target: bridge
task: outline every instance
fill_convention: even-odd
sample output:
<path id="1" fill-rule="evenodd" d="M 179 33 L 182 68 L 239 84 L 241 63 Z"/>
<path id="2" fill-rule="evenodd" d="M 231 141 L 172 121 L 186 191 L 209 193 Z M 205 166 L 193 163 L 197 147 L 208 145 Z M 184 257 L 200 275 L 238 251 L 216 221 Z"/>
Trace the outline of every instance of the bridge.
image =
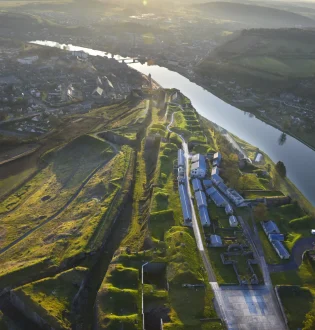
<path id="1" fill-rule="evenodd" d="M 118 59 L 117 61 L 121 63 L 139 63 L 143 64 L 147 62 L 147 59 L 143 57 L 138 57 L 140 58 L 130 58 Z"/>

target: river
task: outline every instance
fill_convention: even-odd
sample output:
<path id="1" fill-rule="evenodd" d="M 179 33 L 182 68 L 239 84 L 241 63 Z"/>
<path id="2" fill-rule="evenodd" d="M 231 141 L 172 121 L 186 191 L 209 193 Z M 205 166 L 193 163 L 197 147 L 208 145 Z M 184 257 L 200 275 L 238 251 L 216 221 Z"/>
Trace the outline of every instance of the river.
<path id="1" fill-rule="evenodd" d="M 279 143 L 282 132 L 247 113 L 228 104 L 203 88 L 178 73 L 163 67 L 138 63 L 129 63 L 131 67 L 145 74 L 151 73 L 153 79 L 158 83 L 165 88 L 177 88 L 190 99 L 194 107 L 202 116 L 224 128 L 233 134 L 262 150 L 276 163 L 280 160 L 286 165 L 288 177 L 308 199 L 315 207 L 315 178 L 314 174 L 315 164 L 315 151 L 294 138 L 288 135 L 284 143 Z M 50 41 L 37 41 L 33 43 L 60 48 L 67 47 L 67 50 L 81 50 L 93 56 L 111 57 L 111 54 L 87 48 L 70 45 L 62 45 L 58 43 Z M 124 59 L 117 54 L 114 58 L 119 59 Z"/>

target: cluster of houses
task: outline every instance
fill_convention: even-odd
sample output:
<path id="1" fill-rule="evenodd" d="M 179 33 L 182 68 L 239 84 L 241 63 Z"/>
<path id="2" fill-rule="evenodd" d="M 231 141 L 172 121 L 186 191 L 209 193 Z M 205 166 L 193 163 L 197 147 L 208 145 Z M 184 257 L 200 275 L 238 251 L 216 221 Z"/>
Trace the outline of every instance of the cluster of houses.
<path id="1" fill-rule="evenodd" d="M 192 180 L 192 182 L 193 188 L 197 205 L 202 226 L 210 226 L 211 223 L 209 215 L 207 208 L 207 199 L 205 194 L 200 180 L 196 178 Z"/>
<path id="2" fill-rule="evenodd" d="M 225 185 L 223 180 L 220 176 L 220 170 L 219 166 L 221 165 L 222 157 L 221 153 L 218 152 L 213 155 L 212 163 L 211 180 L 204 180 L 204 184 L 207 194 L 213 201 L 218 207 L 225 207 L 228 203 L 224 195 L 233 203 L 238 207 L 246 206 L 245 200 L 236 190 L 229 188 Z M 206 158 L 202 154 L 197 154 L 192 157 L 191 162 L 191 169 L 190 173 L 192 178 L 204 179 L 207 173 Z"/>
<path id="3" fill-rule="evenodd" d="M 234 211 L 230 202 L 234 203 L 237 207 L 245 206 L 244 200 L 242 196 L 238 194 L 235 190 L 227 187 L 220 176 L 220 171 L 219 166 L 221 165 L 222 157 L 221 153 L 219 151 L 213 155 L 212 164 L 211 179 L 206 179 L 207 171 L 206 157 L 200 154 L 192 155 L 190 172 L 192 179 L 192 185 L 194 190 L 200 218 L 203 226 L 210 225 L 211 221 L 207 209 L 207 196 L 218 207 L 225 208 L 225 212 L 229 217 L 229 223 L 231 227 L 238 227 L 238 222 L 237 217 L 233 215 Z M 222 246 L 222 241 L 219 235 L 211 235 L 210 239 L 211 241 L 211 246 Z"/>
<path id="4" fill-rule="evenodd" d="M 211 222 L 207 207 L 208 204 L 207 197 L 211 199 L 217 207 L 224 207 L 227 215 L 230 215 L 229 222 L 232 227 L 237 227 L 238 223 L 237 218 L 233 214 L 233 209 L 231 205 L 227 200 L 226 196 L 238 206 L 242 203 L 243 199 L 237 192 L 232 189 L 227 188 L 218 174 L 218 167 L 221 163 L 222 157 L 220 153 L 216 153 L 213 157 L 212 162 L 216 173 L 211 176 L 211 179 L 205 179 L 207 172 L 207 167 L 205 155 L 197 154 L 193 156 L 192 155 L 190 172 L 192 179 L 192 184 L 201 222 L 203 226 L 210 226 Z M 191 224 L 192 216 L 190 203 L 186 185 L 186 181 L 185 156 L 183 150 L 179 148 L 178 153 L 178 157 L 177 164 L 179 191 L 183 214 L 185 224 Z"/>
<path id="5" fill-rule="evenodd" d="M 284 235 L 280 233 L 280 231 L 276 223 L 271 220 L 270 220 L 266 222 L 261 222 L 264 231 L 275 250 L 278 255 L 281 259 L 289 259 L 290 255 L 282 243 L 285 239 Z"/>

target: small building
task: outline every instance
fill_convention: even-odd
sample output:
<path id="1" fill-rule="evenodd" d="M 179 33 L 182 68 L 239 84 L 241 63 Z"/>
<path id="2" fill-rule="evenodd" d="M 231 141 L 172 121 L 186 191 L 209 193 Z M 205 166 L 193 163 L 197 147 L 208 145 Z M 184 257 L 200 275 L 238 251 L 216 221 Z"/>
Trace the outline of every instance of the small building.
<path id="1" fill-rule="evenodd" d="M 222 160 L 222 156 L 220 152 L 218 152 L 214 154 L 213 159 L 213 166 L 220 166 Z"/>
<path id="2" fill-rule="evenodd" d="M 260 163 L 263 159 L 263 155 L 261 153 L 257 153 L 257 154 L 254 161 L 257 163 Z"/>
<path id="3" fill-rule="evenodd" d="M 236 217 L 234 216 L 230 216 L 229 219 L 229 223 L 231 227 L 237 227 L 238 225 L 238 221 Z"/>
<path id="4" fill-rule="evenodd" d="M 192 163 L 191 168 L 191 177 L 196 178 L 204 178 L 206 175 L 206 163 L 204 157 L 200 157 L 199 161 Z"/>
<path id="5" fill-rule="evenodd" d="M 282 242 L 275 240 L 276 241 L 272 241 L 271 243 L 273 246 L 278 255 L 281 259 L 288 259 L 290 258 L 290 254 L 289 253 L 286 249 L 282 243 Z"/>
<path id="6" fill-rule="evenodd" d="M 233 215 L 234 212 L 233 209 L 230 204 L 227 204 L 225 207 L 225 211 L 227 215 Z"/>
<path id="7" fill-rule="evenodd" d="M 177 179 L 179 184 L 185 184 L 186 182 L 185 176 L 185 172 L 181 166 L 179 169 L 178 167 L 178 174 Z"/>
<path id="8" fill-rule="evenodd" d="M 269 234 L 268 237 L 270 242 L 275 241 L 284 241 L 285 239 L 284 235 L 282 234 Z"/>
<path id="9" fill-rule="evenodd" d="M 199 161 L 201 156 L 202 158 L 203 156 L 199 154 L 196 154 L 192 156 L 191 161 L 193 163 L 195 163 Z"/>
<path id="10" fill-rule="evenodd" d="M 263 229 L 268 237 L 269 234 L 280 234 L 280 231 L 276 224 L 271 220 L 270 220 L 266 222 L 262 222 L 262 225 Z"/>
<path id="11" fill-rule="evenodd" d="M 102 88 L 98 87 L 92 92 L 92 97 L 98 99 L 102 98 L 103 96 L 104 90 Z"/>
<path id="12" fill-rule="evenodd" d="M 204 206 L 202 206 L 198 208 L 201 222 L 202 226 L 210 226 L 211 222 L 207 208 Z"/>
<path id="13" fill-rule="evenodd" d="M 218 191 L 214 188 L 216 187 L 211 187 L 207 189 L 206 192 L 207 195 L 210 196 L 213 194 L 214 194 Z"/>
<path id="14" fill-rule="evenodd" d="M 179 191 L 181 204 L 183 216 L 185 224 L 191 224 L 192 218 L 192 214 L 190 201 L 189 199 L 186 185 L 182 184 L 180 184 L 179 187 Z"/>
<path id="15" fill-rule="evenodd" d="M 185 167 L 185 158 L 184 151 L 181 149 L 179 149 L 178 152 L 178 167 Z"/>
<path id="16" fill-rule="evenodd" d="M 195 192 L 199 191 L 203 191 L 202 185 L 200 180 L 196 178 L 192 180 L 193 189 Z"/>
<path id="17" fill-rule="evenodd" d="M 197 204 L 198 208 L 202 206 L 207 206 L 207 202 L 205 193 L 202 191 L 197 191 L 195 194 Z"/>
<path id="18" fill-rule="evenodd" d="M 207 188 L 206 193 L 209 197 L 210 195 L 211 200 L 214 202 L 217 207 L 225 207 L 227 203 L 227 202 L 221 194 L 213 187 L 212 187 L 208 189 Z"/>
<path id="19" fill-rule="evenodd" d="M 212 187 L 213 184 L 211 180 L 203 180 L 203 185 L 205 189 L 207 189 L 211 187 Z"/>
<path id="20" fill-rule="evenodd" d="M 216 166 L 212 168 L 211 175 L 216 175 L 214 174 L 219 175 L 220 171 L 218 167 Z"/>
<path id="21" fill-rule="evenodd" d="M 225 192 L 225 193 L 227 196 L 235 205 L 239 207 L 241 206 L 245 206 L 245 201 L 243 197 L 235 190 L 230 188 L 228 188 Z"/>
<path id="22" fill-rule="evenodd" d="M 217 185 L 217 186 L 219 190 L 225 194 L 226 194 L 226 193 L 229 188 L 222 182 Z"/>
<path id="23" fill-rule="evenodd" d="M 223 180 L 219 175 L 215 174 L 211 176 L 211 178 L 212 182 L 216 185 L 218 185 L 223 182 Z"/>
<path id="24" fill-rule="evenodd" d="M 222 247 L 223 245 L 221 237 L 217 235 L 211 235 L 210 238 L 211 246 L 216 247 Z"/>

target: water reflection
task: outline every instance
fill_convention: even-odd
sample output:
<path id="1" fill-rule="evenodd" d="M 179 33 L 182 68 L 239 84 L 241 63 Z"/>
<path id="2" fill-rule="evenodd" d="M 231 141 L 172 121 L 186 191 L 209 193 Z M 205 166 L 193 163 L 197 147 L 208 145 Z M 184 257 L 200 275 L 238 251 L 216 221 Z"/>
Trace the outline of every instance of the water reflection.
<path id="1" fill-rule="evenodd" d="M 283 132 L 280 136 L 278 140 L 278 144 L 281 146 L 283 146 L 285 143 L 287 139 L 287 134 L 286 134 Z"/>

